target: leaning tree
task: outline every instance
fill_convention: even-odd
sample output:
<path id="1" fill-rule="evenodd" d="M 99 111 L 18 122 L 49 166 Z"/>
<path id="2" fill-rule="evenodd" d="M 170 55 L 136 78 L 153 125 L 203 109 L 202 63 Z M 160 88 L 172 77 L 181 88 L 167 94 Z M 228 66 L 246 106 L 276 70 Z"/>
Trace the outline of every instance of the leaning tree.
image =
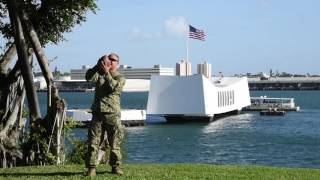
<path id="1" fill-rule="evenodd" d="M 96 4 L 96 0 L 0 0 L 0 31 L 2 38 L 7 42 L 1 43 L 3 52 L 0 56 L 0 167 L 14 166 L 17 164 L 34 164 L 59 163 L 63 161 L 64 153 L 62 129 L 65 119 L 66 102 L 59 96 L 58 91 L 53 81 L 53 77 L 48 65 L 48 61 L 45 55 L 43 48 L 46 44 L 51 43 L 57 44 L 64 39 L 64 33 L 71 31 L 74 26 L 86 20 L 86 13 L 89 11 L 95 12 L 97 8 Z M 32 64 L 32 59 L 34 53 L 47 84 L 47 114 L 42 117 L 36 92 L 33 85 Z M 30 126 L 28 133 L 24 133 L 26 122 L 22 117 L 23 113 L 25 96 L 28 103 Z M 9 69 L 8 66 L 17 54 L 18 57 L 12 69 Z"/>

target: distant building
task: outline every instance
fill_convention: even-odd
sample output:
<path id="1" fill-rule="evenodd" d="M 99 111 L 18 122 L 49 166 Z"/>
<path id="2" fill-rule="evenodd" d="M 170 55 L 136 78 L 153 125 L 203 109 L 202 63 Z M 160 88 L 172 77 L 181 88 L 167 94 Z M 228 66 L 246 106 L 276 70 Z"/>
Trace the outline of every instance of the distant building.
<path id="1" fill-rule="evenodd" d="M 71 80 L 83 80 L 85 79 L 85 75 L 86 71 L 91 67 L 88 65 L 84 65 L 83 64 L 82 69 L 71 69 L 70 72 Z"/>
<path id="2" fill-rule="evenodd" d="M 176 75 L 179 76 L 187 76 L 192 75 L 192 72 L 191 63 L 185 60 L 181 60 L 180 62 L 176 63 Z"/>
<path id="3" fill-rule="evenodd" d="M 205 77 L 210 78 L 211 78 L 212 73 L 211 70 L 211 64 L 206 62 L 206 60 L 204 63 L 200 64 L 197 65 L 197 73 L 199 74 L 203 74 Z"/>
<path id="4" fill-rule="evenodd" d="M 47 85 L 44 77 L 42 76 L 44 75 L 39 75 L 41 76 L 35 76 L 34 79 L 34 87 L 37 89 L 46 89 L 47 87 Z"/>
<path id="5" fill-rule="evenodd" d="M 56 80 L 69 81 L 71 80 L 71 76 L 61 76 Z"/>
<path id="6" fill-rule="evenodd" d="M 162 65 L 154 65 L 154 67 L 152 68 L 131 68 L 130 66 L 124 65 L 120 65 L 118 71 L 125 76 L 126 79 L 150 79 L 151 77 L 151 75 L 160 75 L 173 76 L 174 74 L 174 69 L 172 68 L 165 68 L 160 66 Z M 85 80 L 85 75 L 86 71 L 91 67 L 83 65 L 85 66 L 82 66 L 82 69 L 71 69 L 71 80 Z"/>
<path id="7" fill-rule="evenodd" d="M 174 69 L 172 68 L 165 68 L 160 66 L 162 65 L 154 65 L 154 67 L 152 68 L 133 68 L 129 67 L 126 65 L 120 65 L 118 71 L 125 76 L 126 79 L 150 79 L 151 77 L 151 75 L 156 75 L 173 76 L 174 74 Z"/>
<path id="8" fill-rule="evenodd" d="M 260 80 L 267 80 L 271 77 L 270 76 L 262 72 L 259 74 Z"/>
<path id="9" fill-rule="evenodd" d="M 126 65 L 120 65 L 118 71 L 126 77 L 127 81 L 123 91 L 148 91 L 151 75 L 174 76 L 174 68 L 164 68 L 160 65 L 156 65 L 152 68 L 132 68 Z M 89 67 L 87 66 L 82 66 L 82 69 L 71 69 L 71 79 L 64 79 L 54 80 L 58 88 L 63 91 L 82 91 L 91 90 L 95 88 L 95 84 L 91 82 L 87 82 L 85 79 L 85 74 Z"/>

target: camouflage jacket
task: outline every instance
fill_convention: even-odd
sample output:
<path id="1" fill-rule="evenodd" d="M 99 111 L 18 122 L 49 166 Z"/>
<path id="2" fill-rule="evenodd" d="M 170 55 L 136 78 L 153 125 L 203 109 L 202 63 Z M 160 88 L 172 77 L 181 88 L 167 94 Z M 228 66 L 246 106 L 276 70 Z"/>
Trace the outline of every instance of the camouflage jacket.
<path id="1" fill-rule="evenodd" d="M 122 89 L 125 84 L 125 79 L 123 75 L 121 75 L 118 71 L 105 74 L 103 74 L 99 73 L 99 68 L 97 65 L 87 71 L 86 74 L 86 79 L 87 81 L 95 83 L 95 92 L 94 101 L 91 107 L 92 111 L 95 112 L 117 113 L 121 113 L 120 101 L 120 97 Z"/>

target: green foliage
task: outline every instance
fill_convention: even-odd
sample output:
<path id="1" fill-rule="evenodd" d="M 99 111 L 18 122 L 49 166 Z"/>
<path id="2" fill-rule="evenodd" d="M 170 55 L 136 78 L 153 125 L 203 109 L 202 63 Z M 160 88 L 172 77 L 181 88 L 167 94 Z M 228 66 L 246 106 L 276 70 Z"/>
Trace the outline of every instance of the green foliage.
<path id="1" fill-rule="evenodd" d="M 66 121 L 63 128 L 64 128 L 64 131 L 66 135 L 73 135 L 72 133 L 72 129 L 76 127 L 83 126 L 83 123 L 79 121 L 78 121 L 72 117 L 67 116 L 66 119 Z"/>
<path id="2" fill-rule="evenodd" d="M 85 159 L 87 150 L 86 147 L 86 142 L 82 140 L 79 139 L 74 135 L 73 130 L 76 127 L 83 126 L 83 123 L 75 120 L 75 119 L 71 117 L 67 117 L 66 123 L 64 126 L 64 131 L 66 139 L 72 144 L 72 148 L 71 152 L 67 152 L 66 161 L 66 163 L 71 164 L 69 163 L 78 164 L 83 164 Z"/>
<path id="3" fill-rule="evenodd" d="M 84 164 L 87 156 L 87 141 L 85 140 L 81 140 L 74 137 L 73 138 L 69 138 L 69 140 L 72 144 L 73 147 L 72 148 L 71 152 L 68 152 L 66 162 L 68 164 Z M 106 152 L 100 163 L 105 164 L 108 162 L 109 156 L 109 152 L 110 148 L 108 145 L 102 149 Z M 127 138 L 125 136 L 124 141 L 121 145 L 121 151 L 123 158 L 123 160 L 127 158 L 127 150 L 124 145 Z"/>
<path id="4" fill-rule="evenodd" d="M 70 73 L 69 72 L 65 72 L 61 75 L 64 76 L 70 76 Z"/>
<path id="5" fill-rule="evenodd" d="M 56 71 L 52 72 L 52 74 L 55 79 L 59 79 L 59 78 L 61 75 L 60 71 Z"/>
<path id="6" fill-rule="evenodd" d="M 305 180 L 316 179 L 320 178 L 320 169 L 296 168 L 282 168 L 258 166 L 221 165 L 199 164 L 188 164 L 182 163 L 180 164 L 124 164 L 123 167 L 125 174 L 120 177 L 110 173 L 110 167 L 106 165 L 101 165 L 97 167 L 97 175 L 96 179 L 131 179 L 135 180 L 148 179 L 160 180 L 175 179 L 187 180 L 188 179 L 228 179 L 232 180 L 241 179 L 245 180 L 250 179 L 271 179 L 269 180 L 278 179 L 289 180 L 294 179 Z M 46 179 L 50 180 L 61 179 L 84 179 L 84 165 L 62 165 L 60 166 L 30 167 L 21 167 L 5 169 L 0 169 L 0 179 Z"/>
<path id="7" fill-rule="evenodd" d="M 29 116 L 29 110 L 24 106 L 22 114 L 23 119 L 24 118 L 28 118 Z"/>
<path id="8" fill-rule="evenodd" d="M 31 157 L 30 161 L 35 164 L 39 164 L 43 163 L 47 164 L 51 164 L 55 162 L 57 157 L 56 157 L 51 153 L 47 151 L 48 149 L 48 136 L 46 130 L 44 126 L 45 120 L 41 119 L 37 119 L 38 122 L 32 122 L 31 125 L 32 132 L 29 132 L 25 134 L 23 138 L 23 142 L 21 144 L 21 148 L 24 153 L 22 153 L 26 156 Z"/>
<path id="9" fill-rule="evenodd" d="M 61 73 L 60 71 L 53 71 L 52 74 L 55 79 L 58 79 L 63 76 L 70 76 L 70 73 L 68 72 Z"/>
<path id="10" fill-rule="evenodd" d="M 10 37 L 8 37 L 9 27 L 10 27 L 8 23 L 8 13 L 7 8 L 5 4 L 6 0 L 0 0 L 0 29 L 1 35 L 2 33 L 4 37 L 10 39 Z M 1 44 L 2 46 L 3 46 L 3 44 Z M 1 47 L 1 48 L 2 49 L 3 47 Z"/>
<path id="11" fill-rule="evenodd" d="M 57 44 L 59 41 L 64 40 L 64 32 L 70 32 L 75 25 L 80 24 L 86 20 L 86 13 L 89 11 L 95 13 L 96 9 L 97 9 L 96 0 L 17 0 L 18 4 L 28 13 L 30 19 L 33 24 L 41 42 L 43 46 L 44 45 L 50 42 Z M 4 38 L 9 40 L 13 38 L 13 33 L 11 30 L 10 22 L 8 22 L 8 16 L 6 4 L 7 0 L 0 0 L 0 31 Z M 12 1 L 8 0 L 9 4 Z"/>
<path id="12" fill-rule="evenodd" d="M 87 146 L 86 141 L 78 139 L 74 139 L 72 142 L 73 146 L 74 146 L 71 152 L 67 154 L 66 163 L 69 164 L 83 164 L 85 163 L 85 159 L 87 155 Z"/>
<path id="13" fill-rule="evenodd" d="M 32 122 L 31 125 L 32 132 L 29 132 L 23 136 L 23 141 L 21 144 L 21 148 L 25 155 L 31 157 L 33 157 L 32 161 L 36 164 L 42 164 L 40 163 L 50 164 L 54 163 L 57 159 L 57 157 L 53 155 L 49 150 L 48 152 L 48 144 L 49 140 L 48 138 L 48 134 L 46 131 L 44 124 L 46 120 L 40 119 L 36 122 Z M 72 130 L 73 128 L 78 126 L 82 126 L 82 123 L 77 121 L 73 118 L 67 117 L 67 120 L 63 128 L 64 128 L 64 133 L 67 139 L 75 146 L 77 150 L 73 153 L 78 153 L 76 156 L 76 154 L 71 157 L 72 161 L 70 162 L 76 163 L 81 161 L 77 160 L 76 159 L 78 155 L 78 154 L 82 152 L 80 145 L 80 141 L 76 139 L 74 135 Z M 67 161 L 69 158 L 69 156 L 67 156 Z"/>
<path id="14" fill-rule="evenodd" d="M 82 140 L 76 137 L 73 132 L 73 128 L 78 127 L 84 127 L 83 123 L 80 122 L 71 117 L 67 117 L 67 122 L 68 122 L 64 127 L 67 140 L 72 144 L 71 151 L 67 152 L 66 161 L 67 164 L 84 164 L 87 156 L 87 140 Z M 122 145 L 121 143 L 121 152 L 124 160 L 125 159 L 127 158 L 127 150 L 124 145 L 125 144 L 126 144 L 127 137 L 126 139 L 126 132 L 125 135 Z M 101 163 L 107 163 L 109 158 L 109 146 L 107 145 L 103 148 L 106 152 Z"/>

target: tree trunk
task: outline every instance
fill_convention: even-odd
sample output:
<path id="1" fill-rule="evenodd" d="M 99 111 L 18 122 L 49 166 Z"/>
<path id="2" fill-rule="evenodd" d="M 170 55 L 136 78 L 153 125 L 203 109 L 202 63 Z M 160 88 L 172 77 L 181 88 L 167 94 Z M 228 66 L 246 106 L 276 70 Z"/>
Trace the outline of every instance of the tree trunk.
<path id="1" fill-rule="evenodd" d="M 30 118 L 31 122 L 34 122 L 35 120 L 40 118 L 41 116 L 38 99 L 36 92 L 34 88 L 32 72 L 30 64 L 28 62 L 28 57 L 27 48 L 21 24 L 20 19 L 16 10 L 18 9 L 16 2 L 16 0 L 11 0 L 9 1 L 11 2 L 7 3 L 8 7 L 9 15 L 11 23 L 12 24 L 14 28 L 15 35 L 14 37 L 17 50 L 18 57 L 18 61 L 19 61 L 21 65 L 21 69 L 24 81 L 30 113 Z"/>
<path id="2" fill-rule="evenodd" d="M 40 67 L 47 84 L 48 95 L 47 98 L 47 115 L 52 114 L 51 112 L 52 104 L 51 100 L 52 100 L 51 96 L 53 96 L 53 99 L 60 99 L 57 90 L 53 90 L 55 94 L 52 94 L 52 88 L 57 89 L 54 85 L 53 78 L 53 76 L 49 68 L 48 61 L 43 50 L 40 42 L 36 32 L 31 22 L 30 21 L 28 16 L 24 9 L 19 9 L 19 14 L 22 24 L 24 28 L 28 34 L 28 37 L 34 50 L 36 56 Z M 53 119 L 53 115 L 49 118 Z"/>
<path id="3" fill-rule="evenodd" d="M 51 149 L 51 151 L 57 158 L 57 164 L 61 163 L 64 159 L 64 143 L 63 126 L 66 119 L 66 104 L 65 100 L 61 99 L 58 93 L 58 90 L 55 85 L 53 81 L 53 76 L 49 68 L 47 59 L 43 50 L 39 39 L 33 25 L 29 19 L 27 14 L 22 7 L 19 11 L 19 15 L 24 28 L 28 33 L 28 37 L 30 41 L 36 56 L 41 69 L 46 81 L 48 93 L 47 96 L 48 103 L 47 108 L 47 121 L 49 126 L 47 126 L 47 132 L 51 132 L 49 140 L 48 151 Z"/>
<path id="4" fill-rule="evenodd" d="M 0 73 L 7 74 L 8 63 L 9 65 L 11 61 L 16 54 L 16 47 L 14 43 L 13 43 L 9 45 L 9 47 L 0 61 L 1 62 L 0 67 Z"/>
<path id="5" fill-rule="evenodd" d="M 22 118 L 22 114 L 25 94 L 24 85 L 23 79 L 21 75 L 18 75 L 18 77 L 14 78 L 15 80 L 7 83 L 5 87 L 0 87 L 2 88 L 8 89 L 7 93 L 5 98 L 1 100 L 1 104 L 5 104 L 4 113 L 1 117 L 1 123 L 2 125 L 0 131 L 0 167 L 10 167 L 15 166 L 17 161 L 22 161 L 22 154 L 20 150 L 19 146 L 21 131 L 25 124 Z M 21 74 L 18 71 L 17 74 Z"/>

